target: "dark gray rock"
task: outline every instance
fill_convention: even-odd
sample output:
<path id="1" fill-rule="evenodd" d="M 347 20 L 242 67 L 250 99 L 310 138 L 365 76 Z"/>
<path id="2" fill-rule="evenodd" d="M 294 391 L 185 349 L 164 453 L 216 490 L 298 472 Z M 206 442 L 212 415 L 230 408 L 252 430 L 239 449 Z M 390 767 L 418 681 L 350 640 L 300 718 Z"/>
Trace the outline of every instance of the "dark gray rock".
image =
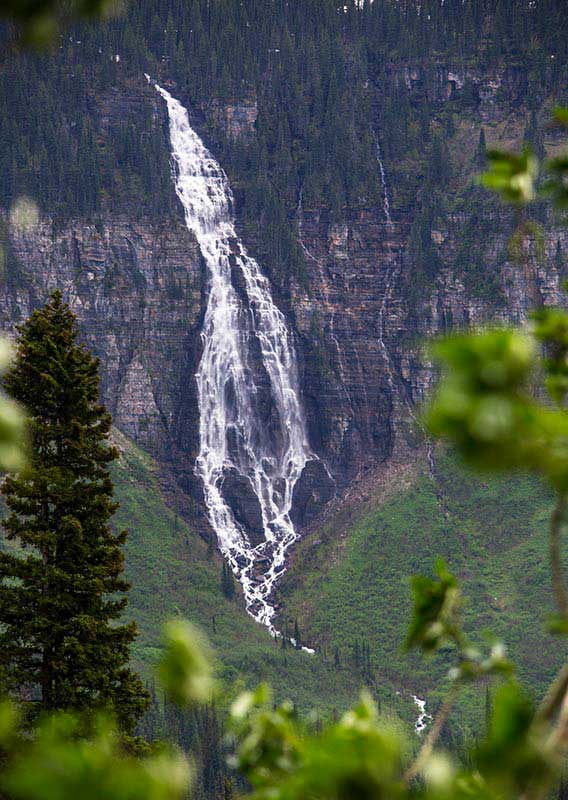
<path id="1" fill-rule="evenodd" d="M 294 489 L 292 511 L 291 517 L 294 524 L 299 527 L 303 527 L 311 522 L 321 513 L 325 506 L 334 496 L 336 492 L 336 486 L 335 482 L 328 473 L 324 465 L 321 461 L 312 460 L 307 463 Z"/>
<path id="2" fill-rule="evenodd" d="M 220 486 L 222 496 L 231 509 L 237 522 L 245 529 L 253 545 L 257 545 L 264 540 L 264 532 L 260 505 L 249 480 L 240 474 L 233 468 L 226 468 Z"/>

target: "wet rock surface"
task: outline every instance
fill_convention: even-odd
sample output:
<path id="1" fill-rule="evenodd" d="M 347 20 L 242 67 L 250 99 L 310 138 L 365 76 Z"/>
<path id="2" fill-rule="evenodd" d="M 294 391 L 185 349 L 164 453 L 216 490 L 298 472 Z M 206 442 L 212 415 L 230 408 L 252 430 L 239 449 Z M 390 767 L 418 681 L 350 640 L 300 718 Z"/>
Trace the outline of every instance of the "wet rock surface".
<path id="1" fill-rule="evenodd" d="M 231 509 L 237 522 L 246 531 L 253 546 L 260 544 L 264 539 L 264 533 L 261 508 L 257 497 L 249 480 L 237 472 L 233 467 L 225 468 L 220 485 L 220 491 L 225 501 Z"/>

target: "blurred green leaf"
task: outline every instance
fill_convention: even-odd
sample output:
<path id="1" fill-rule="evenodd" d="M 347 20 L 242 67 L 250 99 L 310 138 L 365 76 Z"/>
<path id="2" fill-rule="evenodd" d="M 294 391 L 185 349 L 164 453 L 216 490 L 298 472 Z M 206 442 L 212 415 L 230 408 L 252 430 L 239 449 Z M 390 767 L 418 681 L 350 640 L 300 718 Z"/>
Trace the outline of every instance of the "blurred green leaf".
<path id="1" fill-rule="evenodd" d="M 19 27 L 25 44 L 37 47 L 43 47 L 51 43 L 59 31 L 62 25 L 79 18 L 88 19 L 96 19 L 115 15 L 120 11 L 122 4 L 121 0 L 0 0 L 0 16 L 14 21 Z"/>
<path id="2" fill-rule="evenodd" d="M 454 641 L 459 633 L 455 620 L 455 614 L 459 599 L 459 592 L 455 578 L 451 574 L 442 560 L 438 560 L 436 567 L 437 579 L 432 579 L 422 576 L 413 576 L 412 581 L 412 590 L 414 598 L 413 613 L 405 646 L 408 649 L 418 646 L 428 652 L 436 649 L 449 641 Z"/>
<path id="3" fill-rule="evenodd" d="M 25 467 L 27 459 L 27 444 L 25 416 L 20 406 L 0 391 L 0 470 L 11 471 L 18 471 Z M 4 373 L 13 356 L 13 351 L 9 342 L 5 339 L 0 339 L 0 374 Z"/>
<path id="4" fill-rule="evenodd" d="M 65 713 L 53 715 L 40 724 L 33 739 L 23 743 L 22 749 L 13 758 L 1 781 L 2 788 L 15 800 L 99 800 L 175 800 L 186 796 L 190 775 L 188 764 L 181 754 L 174 752 L 139 760 L 125 755 L 120 748 L 120 738 L 113 722 L 102 717 L 96 721 L 93 736 L 82 739 L 80 718 Z"/>
<path id="5" fill-rule="evenodd" d="M 553 119 L 556 123 L 568 128 L 568 108 L 560 106 L 557 106 L 553 112 Z"/>
<path id="6" fill-rule="evenodd" d="M 481 175 L 481 182 L 484 186 L 497 192 L 508 202 L 519 205 L 524 205 L 534 200 L 536 193 L 535 185 L 538 174 L 538 161 L 529 149 L 524 149 L 520 155 L 503 151 L 493 150 L 487 152 L 487 157 L 490 163 L 490 169 Z"/>
<path id="7" fill-rule="evenodd" d="M 19 713 L 15 704 L 9 700 L 0 701 L 0 746 L 4 747 L 8 745 L 15 734 L 18 721 L 19 721 Z"/>
<path id="8" fill-rule="evenodd" d="M 545 165 L 547 178 L 543 185 L 542 190 L 543 194 L 550 197 L 554 206 L 558 209 L 563 210 L 568 207 L 568 154 L 563 154 L 554 158 L 548 160 Z"/>
<path id="9" fill-rule="evenodd" d="M 233 763 L 240 768 L 253 786 L 253 797 L 274 800 L 304 800 L 308 797 L 336 799 L 343 798 L 395 798 L 404 796 L 404 787 L 401 778 L 401 743 L 397 735 L 381 722 L 375 705 L 368 694 L 363 693 L 359 704 L 341 718 L 339 722 L 326 728 L 322 734 L 311 734 L 300 722 L 289 704 L 285 704 L 273 710 L 263 688 L 259 694 L 247 693 L 247 700 L 237 700 L 236 733 L 239 747 Z M 245 708 L 249 709 L 247 717 L 243 719 L 241 712 Z M 258 702 L 251 702 L 255 694 Z"/>
<path id="10" fill-rule="evenodd" d="M 510 682 L 501 687 L 496 693 L 493 700 L 493 711 L 486 740 L 480 745 L 475 756 L 476 765 L 487 782 L 500 795 L 505 797 L 538 796 L 532 793 L 545 788 L 552 772 L 556 769 L 555 757 L 548 749 L 545 736 L 539 735 L 533 726 L 534 713 L 532 705 L 526 694 L 516 683 Z"/>
<path id="11" fill-rule="evenodd" d="M 187 705 L 196 702 L 206 702 L 211 699 L 214 686 L 211 649 L 203 634 L 192 624 L 184 620 L 173 620 L 165 626 L 166 649 L 159 667 L 159 674 L 162 685 L 173 701 L 180 705 Z"/>
<path id="12" fill-rule="evenodd" d="M 565 311 L 555 308 L 541 308 L 531 314 L 534 324 L 534 335 L 545 347 L 545 356 L 542 362 L 546 372 L 546 387 L 551 397 L 558 405 L 563 406 L 568 386 L 568 315 Z"/>
<path id="13" fill-rule="evenodd" d="M 260 684 L 254 692 L 250 691 L 242 692 L 234 701 L 230 710 L 231 716 L 233 720 L 241 720 L 246 718 L 254 709 L 268 707 L 271 701 L 272 697 L 271 691 L 267 684 Z"/>
<path id="14" fill-rule="evenodd" d="M 527 469 L 543 474 L 560 492 L 568 489 L 568 416 L 561 410 L 557 411 L 535 401 L 529 393 L 529 379 L 533 378 L 537 363 L 535 343 L 529 335 L 519 331 L 504 329 L 475 335 L 451 337 L 441 342 L 435 349 L 435 354 L 447 368 L 436 393 L 425 413 L 426 425 L 435 436 L 443 436 L 453 441 L 466 461 L 480 469 Z M 539 338 L 545 337 L 545 323 L 541 322 Z M 558 393 L 560 387 L 550 384 L 551 391 Z"/>
<path id="15" fill-rule="evenodd" d="M 448 676 L 453 682 L 468 683 L 483 678 L 496 675 L 507 676 L 512 674 L 514 667 L 506 657 L 505 646 L 500 642 L 495 642 L 491 648 L 488 656 L 484 656 L 480 650 L 465 645 L 460 653 L 460 659 L 459 664 L 449 670 Z"/>
<path id="16" fill-rule="evenodd" d="M 550 616 L 548 622 L 548 629 L 551 634 L 556 635 L 568 636 L 568 620 L 565 615 L 559 613 L 555 613 Z"/>
<path id="17" fill-rule="evenodd" d="M 231 711 L 232 729 L 239 742 L 238 751 L 231 763 L 242 771 L 256 789 L 275 784 L 285 776 L 291 774 L 300 764 L 304 747 L 303 732 L 299 729 L 293 705 L 287 701 L 273 710 L 271 693 L 267 686 L 261 685 L 253 692 L 243 693 L 233 704 Z"/>

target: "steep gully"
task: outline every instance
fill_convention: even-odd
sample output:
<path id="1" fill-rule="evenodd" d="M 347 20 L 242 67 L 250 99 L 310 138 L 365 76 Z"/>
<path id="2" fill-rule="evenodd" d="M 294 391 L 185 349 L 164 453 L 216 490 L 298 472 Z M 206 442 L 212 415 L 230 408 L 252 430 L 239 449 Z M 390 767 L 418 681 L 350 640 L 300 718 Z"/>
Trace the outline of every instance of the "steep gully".
<path id="1" fill-rule="evenodd" d="M 378 322 L 378 340 L 383 355 L 389 388 L 394 396 L 394 375 L 395 371 L 390 352 L 384 338 L 385 324 L 385 315 L 388 303 L 392 298 L 392 293 L 397 273 L 396 268 L 387 270 L 385 290 L 379 307 Z M 402 391 L 403 402 L 409 417 L 420 431 L 425 435 L 426 457 L 429 475 L 434 487 L 438 505 L 444 517 L 448 517 L 447 506 L 438 484 L 433 444 L 420 420 L 416 415 L 413 404 Z M 395 227 L 391 214 L 386 172 L 381 151 L 380 143 L 375 130 L 373 128 L 372 133 L 375 145 L 375 151 L 383 192 L 383 210 L 388 230 L 393 231 Z M 414 698 L 417 704 L 421 703 L 418 698 Z"/>
<path id="2" fill-rule="evenodd" d="M 297 363 L 291 335 L 284 318 L 272 300 L 270 288 L 256 261 L 250 257 L 236 232 L 232 210 L 232 195 L 226 174 L 191 127 L 186 109 L 168 92 L 156 83 L 155 88 L 167 104 L 176 193 L 183 207 L 187 228 L 195 235 L 208 271 L 209 293 L 202 334 L 203 352 L 196 376 L 200 416 L 199 445 L 196 472 L 203 482 L 207 511 L 222 552 L 242 586 L 248 613 L 276 636 L 280 635 L 273 625 L 275 610 L 269 599 L 275 584 L 284 572 L 287 549 L 299 538 L 290 517 L 294 488 L 308 462 L 317 458 L 310 448 L 299 396 Z M 261 509 L 263 537 L 254 543 L 224 495 L 223 487 L 228 477 L 250 483 Z M 383 320 L 395 275 L 389 274 L 380 314 L 379 337 L 391 383 L 392 365 L 383 337 Z M 383 207 L 388 227 L 393 228 L 384 166 L 377 138 L 376 150 L 383 189 Z M 298 239 L 306 256 L 322 265 L 302 241 L 302 192 L 300 188 L 298 207 Z M 419 735 L 425 728 L 430 715 L 425 712 L 425 701 L 412 696 L 421 713 L 414 727 Z M 331 333 L 341 364 L 341 350 L 331 321 Z"/>
<path id="3" fill-rule="evenodd" d="M 395 270 L 391 269 L 387 274 L 386 285 L 379 309 L 378 326 L 379 342 L 384 359 L 388 382 L 390 389 L 394 394 L 394 380 L 393 376 L 394 370 L 390 353 L 384 339 L 384 321 L 387 305 L 392 296 L 393 285 L 396 275 Z M 390 211 L 390 204 L 386 174 L 379 141 L 375 131 L 373 129 L 376 156 L 383 190 L 383 209 L 388 230 L 394 230 L 394 224 Z M 426 701 L 413 694 L 412 699 L 420 712 L 414 724 L 415 732 L 420 736 L 433 718 L 426 710 Z M 427 460 L 430 477 L 436 486 L 435 465 L 432 444 L 427 438 Z M 416 424 L 420 426 L 410 402 L 405 399 L 405 405 L 410 416 Z M 442 506 L 444 514 L 446 513 Z"/>

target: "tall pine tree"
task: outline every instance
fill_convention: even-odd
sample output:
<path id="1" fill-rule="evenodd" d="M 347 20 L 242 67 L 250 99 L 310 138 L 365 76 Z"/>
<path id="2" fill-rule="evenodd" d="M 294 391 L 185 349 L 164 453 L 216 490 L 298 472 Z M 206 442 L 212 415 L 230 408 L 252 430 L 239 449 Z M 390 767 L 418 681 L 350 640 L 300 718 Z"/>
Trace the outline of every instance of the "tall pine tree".
<path id="1" fill-rule="evenodd" d="M 112 709 L 125 733 L 130 733 L 148 704 L 148 694 L 128 665 L 130 646 L 137 634 L 135 623 L 118 622 L 127 604 L 128 583 L 123 579 L 125 531 L 115 534 L 109 522 L 117 507 L 108 466 L 118 455 L 109 442 L 111 416 L 99 402 L 98 362 L 85 347 L 77 343 L 78 332 L 75 317 L 58 292 L 54 292 L 49 302 L 20 327 L 16 358 L 4 378 L 6 392 L 25 406 L 30 419 L 30 463 L 26 472 L 5 478 L 2 490 L 10 513 L 3 524 L 7 538 L 18 546 L 0 554 L 0 663 L 8 688 L 29 699 L 41 710 L 71 709 L 78 710 Z"/>

